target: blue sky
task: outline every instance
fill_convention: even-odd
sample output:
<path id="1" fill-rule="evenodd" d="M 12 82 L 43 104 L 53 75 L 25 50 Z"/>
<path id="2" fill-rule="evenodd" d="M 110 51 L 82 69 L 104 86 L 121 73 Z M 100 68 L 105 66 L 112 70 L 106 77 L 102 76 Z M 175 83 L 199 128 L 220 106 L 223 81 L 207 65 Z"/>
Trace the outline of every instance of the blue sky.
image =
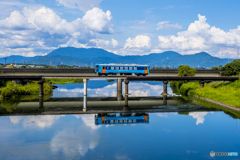
<path id="1" fill-rule="evenodd" d="M 240 1 L 231 0 L 227 1 L 207 0 L 196 1 L 188 0 L 167 0 L 163 1 L 159 0 L 138 1 L 130 0 L 21 0 L 0 0 L 0 56 L 19 55 L 27 56 L 44 55 L 57 48 L 70 46 L 79 48 L 83 47 L 88 48 L 94 47 L 101 48 L 120 55 L 143 55 L 151 53 L 159 53 L 170 50 L 178 52 L 182 54 L 192 54 L 205 51 L 214 56 L 224 58 L 235 58 L 237 51 L 236 46 L 240 45 L 240 22 L 238 10 L 240 5 Z"/>

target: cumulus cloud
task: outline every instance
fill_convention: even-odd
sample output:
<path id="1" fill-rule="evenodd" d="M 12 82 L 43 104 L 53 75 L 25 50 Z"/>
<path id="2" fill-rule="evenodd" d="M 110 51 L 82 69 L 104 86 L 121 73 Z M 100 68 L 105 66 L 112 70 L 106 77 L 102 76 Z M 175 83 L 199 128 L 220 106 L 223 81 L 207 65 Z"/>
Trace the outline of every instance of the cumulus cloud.
<path id="1" fill-rule="evenodd" d="M 118 46 L 118 41 L 112 38 L 111 41 L 102 39 L 92 39 L 89 41 L 95 43 L 98 48 L 103 48 L 107 49 L 114 48 Z"/>
<path id="2" fill-rule="evenodd" d="M 91 10 L 88 10 L 84 16 L 83 16 L 82 20 L 83 22 L 90 30 L 102 33 L 113 33 L 115 32 L 113 28 L 114 27 L 113 20 L 112 15 L 111 17 L 111 12 L 109 10 L 105 12 L 101 11 L 103 10 L 95 7 Z"/>
<path id="3" fill-rule="evenodd" d="M 83 120 L 83 124 L 76 128 L 70 129 L 65 129 L 57 133 L 51 141 L 50 146 L 51 150 L 56 153 L 58 152 L 62 152 L 67 156 L 72 156 L 79 155 L 84 156 L 90 149 L 93 150 L 97 145 L 100 139 L 99 140 L 100 137 L 97 128 L 101 127 L 100 126 L 96 126 L 94 122 L 94 115 L 75 115 L 76 118 L 80 118 Z"/>
<path id="4" fill-rule="evenodd" d="M 41 7 L 37 9 L 32 9 L 25 7 L 21 12 L 17 11 L 13 11 L 9 17 L 0 21 L 0 51 L 1 49 L 0 56 L 3 56 L 16 54 L 25 55 L 33 55 L 33 53 L 38 53 L 47 52 L 58 47 L 68 46 L 79 47 L 86 47 L 90 40 L 96 37 L 95 33 L 108 33 L 106 34 L 114 33 L 114 28 L 113 19 L 110 11 L 104 12 L 98 8 L 94 8 L 90 10 L 81 18 L 77 18 L 76 20 L 69 22 L 57 15 L 52 9 L 45 7 Z M 116 45 L 116 41 L 113 41 L 114 45 Z M 25 51 L 21 50 L 23 47 Z"/>
<path id="5" fill-rule="evenodd" d="M 140 35 L 136 36 L 136 37 L 132 39 L 129 37 L 126 41 L 125 46 L 124 44 L 124 49 L 127 48 L 150 48 L 151 46 L 151 38 L 149 36 L 143 35 Z"/>
<path id="6" fill-rule="evenodd" d="M 93 114 L 88 114 L 90 115 L 84 114 L 86 115 L 74 115 L 77 119 L 81 118 L 86 126 L 91 128 L 92 129 L 96 129 L 102 127 L 99 125 L 95 125 L 95 115 Z"/>
<path id="7" fill-rule="evenodd" d="M 22 123 L 25 128 L 28 127 L 36 127 L 36 126 L 40 128 L 44 128 L 52 126 L 55 122 L 56 121 L 62 116 L 59 115 L 41 115 L 37 116 L 10 116 L 10 121 L 14 124 L 19 124 L 21 121 Z"/>
<path id="8" fill-rule="evenodd" d="M 164 29 L 182 29 L 182 26 L 177 23 L 178 24 L 169 24 L 169 21 L 161 21 L 163 22 L 159 22 L 157 25 L 157 30 Z"/>
<path id="9" fill-rule="evenodd" d="M 198 16 L 198 20 L 197 20 L 190 24 L 187 30 L 186 31 L 182 31 L 177 33 L 177 36 L 172 35 L 162 36 L 158 36 L 158 38 L 159 44 L 157 48 L 160 49 L 170 50 L 181 51 L 182 53 L 189 54 L 198 52 L 202 51 L 206 51 L 216 56 L 227 55 L 231 55 L 232 53 L 226 50 L 226 46 L 229 46 L 229 48 L 233 48 L 231 46 L 235 45 L 240 44 L 240 27 L 239 25 L 237 29 L 231 29 L 228 31 L 221 30 L 221 29 L 214 26 L 210 26 L 206 21 L 207 19 L 206 17 L 199 14 Z M 221 54 L 219 54 L 220 49 L 221 50 Z M 227 52 L 223 53 L 224 49 L 225 51 Z"/>
<path id="10" fill-rule="evenodd" d="M 205 117 L 209 112 L 192 112 L 188 114 L 193 117 L 195 119 L 197 119 L 196 124 L 197 125 L 201 123 L 202 125 L 205 120 L 204 116 Z"/>
<path id="11" fill-rule="evenodd" d="M 86 11 L 91 9 L 95 7 L 99 7 L 99 3 L 100 4 L 102 0 L 86 0 L 88 1 L 84 0 L 55 0 L 57 1 L 59 5 L 63 5 L 68 8 L 77 8 L 83 11 L 83 12 L 87 12 Z"/>

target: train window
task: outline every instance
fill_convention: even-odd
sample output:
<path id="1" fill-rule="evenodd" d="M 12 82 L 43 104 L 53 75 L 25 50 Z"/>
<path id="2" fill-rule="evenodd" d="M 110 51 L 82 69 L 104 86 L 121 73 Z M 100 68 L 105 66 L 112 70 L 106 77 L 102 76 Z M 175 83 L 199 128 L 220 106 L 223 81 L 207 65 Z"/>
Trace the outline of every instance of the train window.
<path id="1" fill-rule="evenodd" d="M 105 69 L 105 66 L 103 66 L 102 69 Z"/>
<path id="2" fill-rule="evenodd" d="M 119 70 L 119 67 L 115 67 L 116 70 Z"/>
<path id="3" fill-rule="evenodd" d="M 111 70 L 114 70 L 114 67 L 111 67 Z"/>
<path id="4" fill-rule="evenodd" d="M 134 70 L 137 70 L 137 67 L 134 67 Z"/>
<path id="5" fill-rule="evenodd" d="M 145 67 L 144 70 L 147 70 L 147 67 Z"/>
<path id="6" fill-rule="evenodd" d="M 128 70 L 128 67 L 125 67 L 125 70 Z"/>
<path id="7" fill-rule="evenodd" d="M 123 67 L 120 67 L 120 70 L 123 70 Z"/>
<path id="8" fill-rule="evenodd" d="M 129 67 L 129 70 L 132 70 L 132 67 Z"/>

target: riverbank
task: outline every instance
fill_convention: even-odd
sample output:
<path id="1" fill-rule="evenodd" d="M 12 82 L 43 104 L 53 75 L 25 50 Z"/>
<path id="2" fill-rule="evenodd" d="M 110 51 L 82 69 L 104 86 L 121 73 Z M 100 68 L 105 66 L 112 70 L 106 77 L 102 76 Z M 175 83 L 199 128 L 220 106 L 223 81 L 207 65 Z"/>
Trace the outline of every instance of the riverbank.
<path id="1" fill-rule="evenodd" d="M 37 95 L 38 97 L 39 91 L 39 85 L 37 81 L 32 81 L 28 84 L 24 85 L 18 84 L 16 84 L 11 81 L 7 81 L 5 82 L 0 82 L 1 83 L 0 94 L 0 98 L 14 98 L 14 96 L 25 95 Z M 83 79 L 71 78 L 47 78 L 46 80 L 45 78 L 44 89 L 44 94 L 47 95 L 52 94 L 53 88 L 53 84 L 58 84 L 77 83 L 83 83 Z"/>
<path id="2" fill-rule="evenodd" d="M 39 93 L 39 85 L 37 81 L 33 81 L 26 85 L 16 84 L 11 81 L 7 81 L 7 82 L 2 83 L 2 87 L 0 89 L 0 97 L 4 98 L 7 97 L 11 97 L 19 95 L 38 95 Z M 53 89 L 52 85 L 49 83 L 44 83 L 44 94 L 51 94 Z"/>
<path id="3" fill-rule="evenodd" d="M 240 108 L 240 80 L 238 80 L 234 82 L 217 82 L 205 83 L 205 84 L 204 88 L 200 88 L 200 86 L 199 82 L 190 82 L 186 83 L 182 82 L 171 82 L 171 84 L 170 84 L 174 92 L 178 94 L 194 96 L 194 97 L 198 97 L 205 98 L 216 101 Z"/>
<path id="4" fill-rule="evenodd" d="M 47 78 L 46 77 L 45 82 L 52 84 L 60 84 L 75 83 L 83 83 L 83 79 L 79 78 Z"/>

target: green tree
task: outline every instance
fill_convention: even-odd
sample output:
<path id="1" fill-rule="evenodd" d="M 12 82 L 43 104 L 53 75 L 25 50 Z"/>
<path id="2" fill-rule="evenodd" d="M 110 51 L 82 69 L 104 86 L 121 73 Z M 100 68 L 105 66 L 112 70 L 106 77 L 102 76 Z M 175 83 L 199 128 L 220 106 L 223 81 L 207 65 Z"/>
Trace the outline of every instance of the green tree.
<path id="1" fill-rule="evenodd" d="M 224 72 L 222 72 L 223 76 L 235 76 L 240 74 L 240 60 L 234 60 L 230 63 L 228 63 L 223 67 L 222 68 L 221 70 Z"/>
<path id="2" fill-rule="evenodd" d="M 218 67 L 212 67 L 212 70 L 218 70 Z"/>
<path id="3" fill-rule="evenodd" d="M 181 65 L 177 68 L 179 69 L 178 76 L 195 76 L 196 69 L 187 65 Z"/>

